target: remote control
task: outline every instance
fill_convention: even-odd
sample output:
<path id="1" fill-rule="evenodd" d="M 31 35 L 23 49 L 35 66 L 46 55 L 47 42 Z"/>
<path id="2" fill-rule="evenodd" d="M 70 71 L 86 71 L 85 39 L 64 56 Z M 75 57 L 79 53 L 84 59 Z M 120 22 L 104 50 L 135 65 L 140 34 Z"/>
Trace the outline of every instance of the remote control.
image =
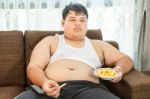
<path id="1" fill-rule="evenodd" d="M 44 92 L 39 86 L 35 85 L 31 85 L 30 87 L 36 92 L 39 94 L 43 95 L 44 93 Z"/>

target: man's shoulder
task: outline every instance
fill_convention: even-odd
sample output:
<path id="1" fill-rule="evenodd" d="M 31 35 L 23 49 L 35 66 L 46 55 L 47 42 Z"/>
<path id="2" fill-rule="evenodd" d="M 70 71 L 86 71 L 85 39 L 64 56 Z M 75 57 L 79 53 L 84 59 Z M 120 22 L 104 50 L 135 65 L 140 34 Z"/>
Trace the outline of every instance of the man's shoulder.
<path id="1" fill-rule="evenodd" d="M 110 44 L 105 41 L 99 40 L 90 40 L 93 46 L 97 47 L 101 47 L 102 48 L 107 46 L 110 45 Z"/>
<path id="2" fill-rule="evenodd" d="M 52 36 L 47 36 L 43 38 L 43 40 L 50 41 L 54 41 L 58 40 L 59 35 L 56 35 Z"/>
<path id="3" fill-rule="evenodd" d="M 52 48 L 57 46 L 58 45 L 59 37 L 61 35 L 56 35 L 52 36 L 47 36 L 44 38 L 42 39 L 45 40 L 48 45 L 52 47 Z"/>
<path id="4" fill-rule="evenodd" d="M 90 39 L 91 43 L 95 45 L 96 44 L 97 45 L 98 43 L 98 45 L 104 42 L 102 40 Z"/>

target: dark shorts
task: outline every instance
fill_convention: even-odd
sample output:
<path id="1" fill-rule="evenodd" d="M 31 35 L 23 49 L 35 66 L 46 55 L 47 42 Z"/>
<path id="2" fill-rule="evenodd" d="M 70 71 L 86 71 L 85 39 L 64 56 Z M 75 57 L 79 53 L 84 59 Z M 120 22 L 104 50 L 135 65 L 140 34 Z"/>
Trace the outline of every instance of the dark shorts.
<path id="1" fill-rule="evenodd" d="M 92 82 L 88 81 L 80 80 L 77 80 L 73 81 L 67 81 L 59 83 L 61 85 L 63 83 L 67 83 L 67 85 L 62 88 L 60 92 L 60 96 L 58 98 L 55 99 L 115 99 L 120 99 L 120 98 L 111 93 L 104 85 L 100 84 L 96 84 Z M 34 92 L 30 87 L 28 90 L 24 92 L 18 97 L 16 98 L 19 99 L 54 99 L 55 98 L 44 95 L 36 94 L 38 93 Z"/>

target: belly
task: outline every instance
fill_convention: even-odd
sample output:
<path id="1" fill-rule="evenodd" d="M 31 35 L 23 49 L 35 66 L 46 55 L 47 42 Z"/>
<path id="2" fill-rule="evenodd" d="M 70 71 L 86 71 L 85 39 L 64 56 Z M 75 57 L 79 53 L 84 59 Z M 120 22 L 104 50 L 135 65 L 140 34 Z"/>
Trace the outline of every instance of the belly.
<path id="1" fill-rule="evenodd" d="M 45 70 L 45 73 L 48 78 L 49 79 L 54 80 L 59 82 L 71 80 L 86 80 L 91 81 L 97 83 L 99 83 L 99 81 L 98 77 L 94 76 L 93 72 L 93 68 L 88 65 L 77 61 L 69 60 L 59 60 L 53 63 L 48 65 Z"/>

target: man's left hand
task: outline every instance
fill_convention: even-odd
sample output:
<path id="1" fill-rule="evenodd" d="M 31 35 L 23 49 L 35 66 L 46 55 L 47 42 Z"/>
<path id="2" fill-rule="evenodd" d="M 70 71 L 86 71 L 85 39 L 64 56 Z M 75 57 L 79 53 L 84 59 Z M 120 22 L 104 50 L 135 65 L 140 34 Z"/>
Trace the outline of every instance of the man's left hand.
<path id="1" fill-rule="evenodd" d="M 122 70 L 120 66 L 116 66 L 112 69 L 114 69 L 115 72 L 116 70 L 117 76 L 116 74 L 115 78 L 114 78 L 110 81 L 115 83 L 118 82 L 122 80 L 122 76 L 123 76 Z"/>

